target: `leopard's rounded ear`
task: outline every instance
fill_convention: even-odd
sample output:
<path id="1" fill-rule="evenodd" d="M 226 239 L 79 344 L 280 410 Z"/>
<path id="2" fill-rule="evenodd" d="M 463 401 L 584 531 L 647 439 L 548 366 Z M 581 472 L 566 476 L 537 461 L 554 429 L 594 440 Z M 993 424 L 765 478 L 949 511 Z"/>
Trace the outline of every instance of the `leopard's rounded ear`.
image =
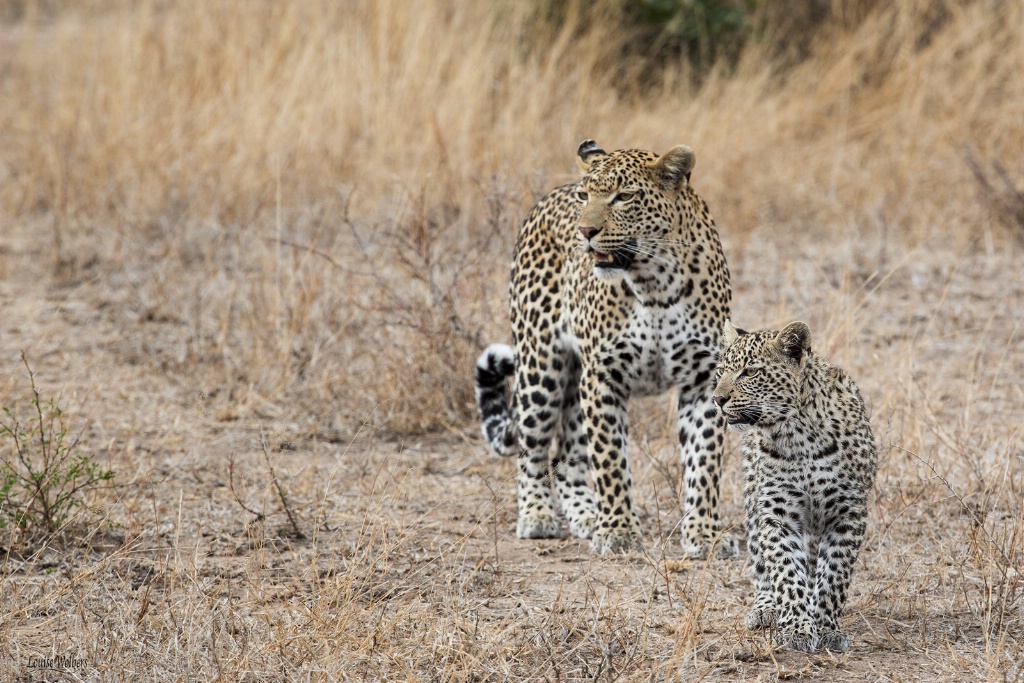
<path id="1" fill-rule="evenodd" d="M 606 151 L 599 147 L 594 140 L 589 139 L 582 142 L 579 146 L 577 154 L 577 162 L 581 171 L 585 173 L 589 171 L 593 159 L 599 156 L 606 155 Z"/>
<path id="2" fill-rule="evenodd" d="M 808 326 L 804 323 L 797 321 L 789 324 L 779 332 L 774 342 L 779 351 L 799 364 L 811 350 L 810 334 Z"/>
<path id="3" fill-rule="evenodd" d="M 681 187 L 684 182 L 689 183 L 691 173 L 695 163 L 695 155 L 693 149 L 685 145 L 677 145 L 649 165 L 655 178 L 666 190 L 673 190 Z"/>

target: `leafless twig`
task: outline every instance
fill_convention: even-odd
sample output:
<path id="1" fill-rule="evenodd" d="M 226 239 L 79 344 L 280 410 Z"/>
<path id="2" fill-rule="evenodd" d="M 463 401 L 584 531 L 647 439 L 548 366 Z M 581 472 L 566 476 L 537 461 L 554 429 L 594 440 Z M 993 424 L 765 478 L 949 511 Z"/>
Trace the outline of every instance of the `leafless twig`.
<path id="1" fill-rule="evenodd" d="M 301 530 L 289 506 L 285 493 L 278 480 L 277 476 L 270 459 L 268 447 L 264 432 L 261 425 L 261 448 L 273 483 L 280 500 L 291 525 L 296 538 L 303 539 L 307 538 Z"/>
<path id="2" fill-rule="evenodd" d="M 234 451 L 229 457 L 228 469 L 229 479 L 229 488 L 235 501 L 246 511 L 256 516 L 258 521 L 262 521 L 265 517 L 264 513 L 251 509 L 241 498 L 234 486 L 233 477 L 235 457 Z"/>

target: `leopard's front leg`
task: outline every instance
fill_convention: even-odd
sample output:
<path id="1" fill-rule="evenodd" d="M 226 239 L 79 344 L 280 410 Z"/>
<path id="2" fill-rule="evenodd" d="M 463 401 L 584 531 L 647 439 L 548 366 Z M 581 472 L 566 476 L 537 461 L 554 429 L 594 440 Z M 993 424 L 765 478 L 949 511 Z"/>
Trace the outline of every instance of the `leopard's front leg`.
<path id="1" fill-rule="evenodd" d="M 747 545 L 751 572 L 755 587 L 755 597 L 751 609 L 746 616 L 745 623 L 748 629 L 755 630 L 771 628 L 776 622 L 776 613 L 771 579 L 764 558 L 759 533 L 760 517 L 758 475 L 756 465 L 757 452 L 744 444 L 744 496 L 745 526 L 747 534 Z"/>
<path id="2" fill-rule="evenodd" d="M 818 644 L 818 632 L 811 606 L 812 589 L 809 575 L 807 541 L 804 532 L 804 520 L 799 504 L 801 492 L 782 485 L 761 483 L 757 503 L 758 507 L 757 532 L 766 571 L 771 583 L 772 597 L 776 612 L 777 633 L 774 639 L 775 644 L 806 652 L 814 652 Z"/>
<path id="3" fill-rule="evenodd" d="M 555 486 L 563 515 L 568 519 L 570 533 L 579 538 L 591 538 L 597 522 L 597 507 L 593 489 L 589 484 L 590 474 L 586 429 L 580 404 L 580 390 L 579 385 L 581 374 L 579 359 L 574 353 L 564 353 L 566 371 L 561 409 L 562 415 L 562 430 L 560 446 L 552 462 Z"/>
<path id="4" fill-rule="evenodd" d="M 678 430 L 684 474 L 685 496 L 682 547 L 688 555 L 702 558 L 713 552 L 719 557 L 731 557 L 738 553 L 737 540 L 730 534 L 722 533 L 719 510 L 719 499 L 722 455 L 724 448 L 725 418 L 712 401 L 714 383 L 710 357 L 696 368 L 692 384 L 684 384 L 680 389 L 678 401 Z"/>
<path id="5" fill-rule="evenodd" d="M 628 458 L 628 435 L 627 391 L 611 374 L 600 369 L 584 367 L 580 385 L 580 397 L 587 438 L 587 445 L 598 508 L 597 523 L 592 536 L 592 548 L 599 553 L 622 552 L 642 546 L 642 536 L 638 517 L 633 509 L 632 481 Z"/>
<path id="6" fill-rule="evenodd" d="M 849 649 L 850 637 L 840 630 L 840 617 L 845 606 L 855 564 L 866 532 L 867 519 L 866 496 L 851 496 L 845 500 L 838 496 L 836 501 L 830 501 L 832 509 L 845 510 L 846 513 L 828 521 L 820 539 L 814 596 L 821 648 L 844 653 Z"/>
<path id="7" fill-rule="evenodd" d="M 549 465 L 550 448 L 558 430 L 560 418 L 558 410 L 557 383 L 543 382 L 544 378 L 554 373 L 538 349 L 526 343 L 520 343 L 516 354 L 520 360 L 517 368 L 514 394 L 518 410 L 518 502 L 519 516 L 516 535 L 520 538 L 562 538 L 561 519 L 556 510 L 551 488 Z"/>

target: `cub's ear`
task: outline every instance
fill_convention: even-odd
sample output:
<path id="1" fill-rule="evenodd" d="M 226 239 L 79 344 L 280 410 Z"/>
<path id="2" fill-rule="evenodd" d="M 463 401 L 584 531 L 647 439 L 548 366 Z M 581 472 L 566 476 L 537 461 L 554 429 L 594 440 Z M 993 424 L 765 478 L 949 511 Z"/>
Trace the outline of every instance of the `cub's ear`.
<path id="1" fill-rule="evenodd" d="M 723 325 L 721 342 L 722 348 L 727 348 L 733 345 L 738 339 L 741 333 L 742 332 L 733 326 L 731 319 L 727 319 Z"/>
<path id="2" fill-rule="evenodd" d="M 585 173 L 589 171 L 592 162 L 595 157 L 604 155 L 607 153 L 596 144 L 594 140 L 585 140 L 580 144 L 577 154 L 577 163 L 581 171 Z"/>
<path id="3" fill-rule="evenodd" d="M 779 332 L 774 343 L 779 351 L 799 364 L 811 350 L 809 328 L 804 322 L 792 322 Z"/>
<path id="4" fill-rule="evenodd" d="M 685 145 L 679 145 L 670 150 L 649 165 L 655 178 L 666 190 L 678 189 L 685 182 L 689 183 L 690 175 L 695 164 L 695 155 L 692 149 Z"/>
<path id="5" fill-rule="evenodd" d="M 740 337 L 749 334 L 745 329 L 737 328 L 732 324 L 731 319 L 727 319 L 723 325 L 721 343 L 722 348 L 727 348 L 736 342 Z"/>

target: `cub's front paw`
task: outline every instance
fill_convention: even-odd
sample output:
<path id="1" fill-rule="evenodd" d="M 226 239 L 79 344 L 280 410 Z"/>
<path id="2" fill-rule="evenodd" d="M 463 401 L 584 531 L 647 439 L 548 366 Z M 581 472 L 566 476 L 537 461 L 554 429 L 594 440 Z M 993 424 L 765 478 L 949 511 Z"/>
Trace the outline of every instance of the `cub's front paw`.
<path id="1" fill-rule="evenodd" d="M 599 554 L 604 555 L 611 553 L 625 552 L 642 549 L 642 536 L 638 528 L 596 528 L 593 532 L 591 543 L 592 549 Z"/>
<path id="2" fill-rule="evenodd" d="M 562 538 L 563 534 L 560 517 L 550 513 L 533 513 L 520 515 L 517 526 L 517 537 L 524 539 Z"/>
<path id="3" fill-rule="evenodd" d="M 819 637 L 818 644 L 819 649 L 828 650 L 834 652 L 845 652 L 849 650 L 850 644 L 850 639 L 848 635 L 836 630 L 823 632 Z"/>

